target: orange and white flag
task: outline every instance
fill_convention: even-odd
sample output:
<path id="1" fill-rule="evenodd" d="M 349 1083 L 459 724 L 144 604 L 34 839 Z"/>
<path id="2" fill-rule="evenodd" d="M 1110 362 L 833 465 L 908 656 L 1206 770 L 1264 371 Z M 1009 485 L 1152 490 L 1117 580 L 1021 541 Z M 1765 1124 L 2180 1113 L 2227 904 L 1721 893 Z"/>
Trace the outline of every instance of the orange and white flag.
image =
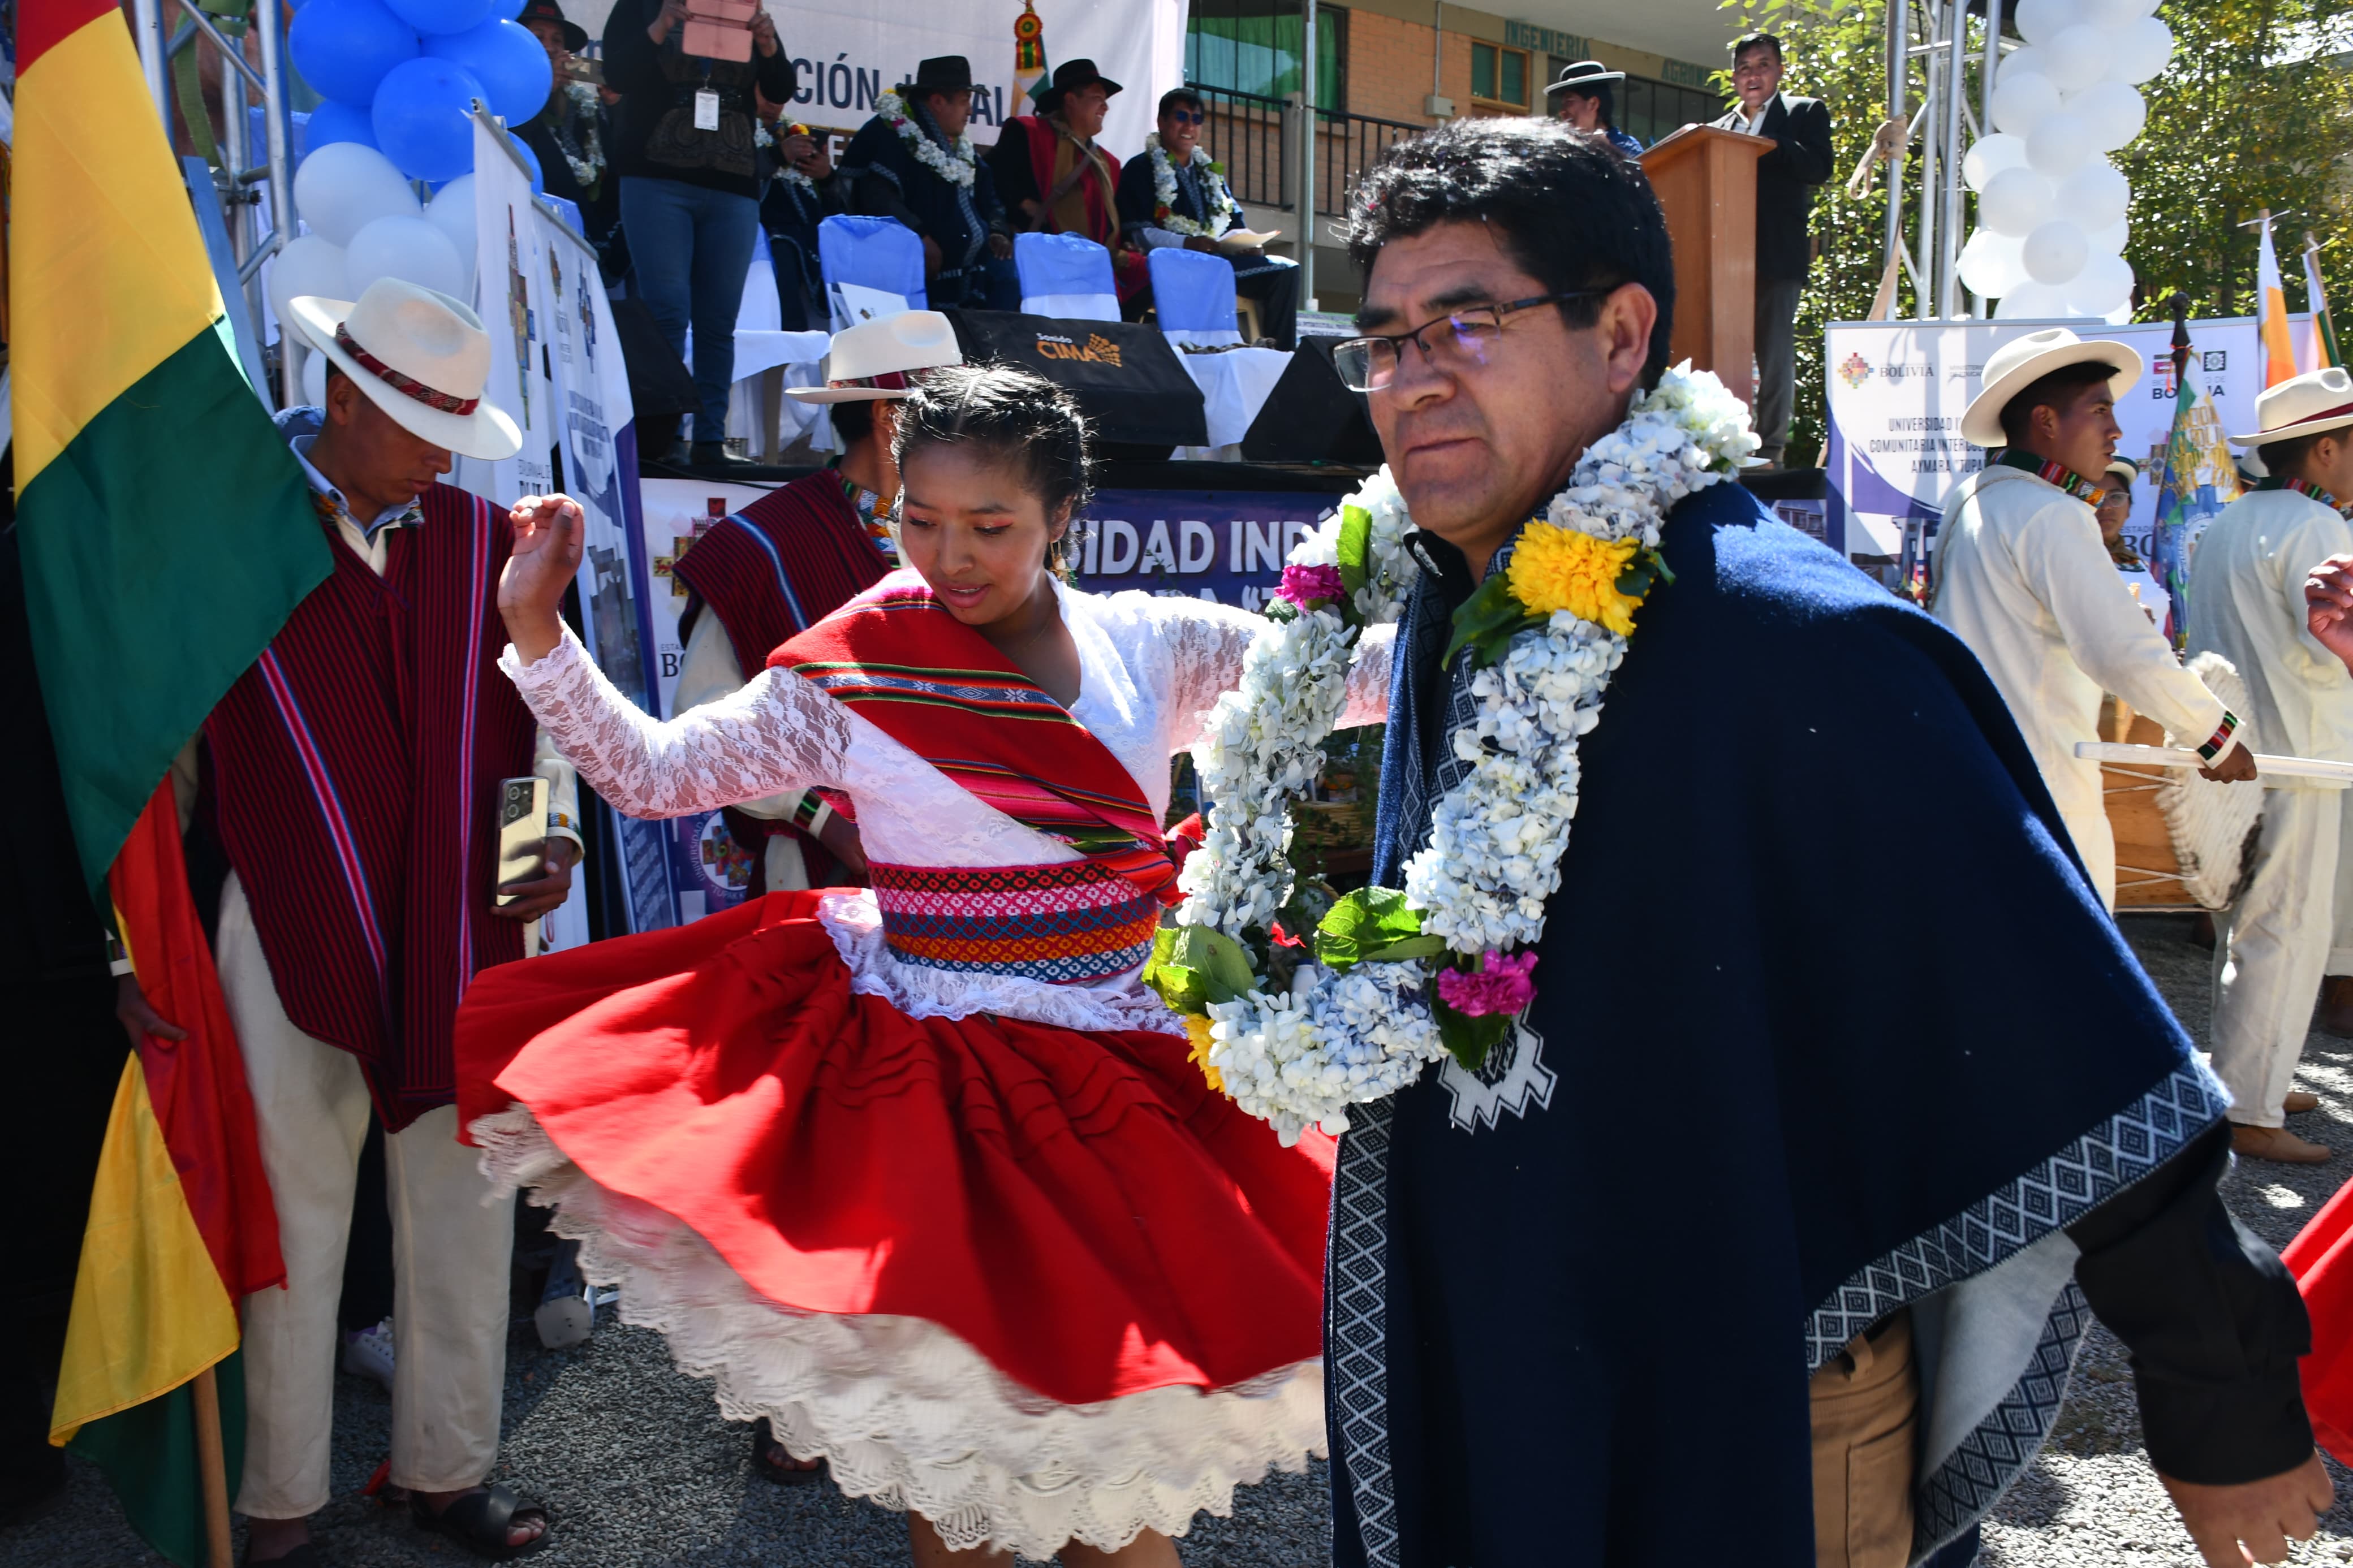
<path id="1" fill-rule="evenodd" d="M 2259 331 L 2263 347 L 2265 388 L 2276 385 L 2298 374 L 2282 274 L 2274 243 L 2272 214 L 2267 207 L 2261 214 L 2256 304 Z"/>

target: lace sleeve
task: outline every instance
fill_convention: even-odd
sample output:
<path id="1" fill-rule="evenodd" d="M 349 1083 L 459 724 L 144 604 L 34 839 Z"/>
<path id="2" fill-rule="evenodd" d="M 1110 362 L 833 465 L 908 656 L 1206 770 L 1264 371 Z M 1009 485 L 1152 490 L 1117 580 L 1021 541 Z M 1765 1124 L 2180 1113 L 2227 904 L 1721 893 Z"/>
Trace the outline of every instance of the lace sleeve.
<path id="1" fill-rule="evenodd" d="M 563 752 L 607 800 L 633 817 L 666 817 L 709 810 L 817 784 L 848 784 L 849 715 L 809 683 L 784 671 L 768 669 L 733 693 L 662 723 L 639 710 L 606 680 L 568 627 L 559 647 L 533 664 L 522 665 L 510 645 L 500 664 Z"/>
<path id="2" fill-rule="evenodd" d="M 1388 711 L 1395 637 L 1398 627 L 1393 623 L 1365 628 L 1356 645 L 1346 687 L 1346 704 L 1337 728 L 1348 728 L 1386 723 Z"/>

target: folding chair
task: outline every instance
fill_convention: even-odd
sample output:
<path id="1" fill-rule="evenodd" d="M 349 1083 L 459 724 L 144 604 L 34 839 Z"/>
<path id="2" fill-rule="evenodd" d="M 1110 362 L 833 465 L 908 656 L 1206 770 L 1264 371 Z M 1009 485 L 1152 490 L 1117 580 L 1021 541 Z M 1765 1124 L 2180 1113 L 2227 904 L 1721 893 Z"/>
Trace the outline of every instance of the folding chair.
<path id="1" fill-rule="evenodd" d="M 1025 233 L 1015 236 L 1015 260 L 1025 313 L 1060 318 L 1115 321 L 1122 319 L 1110 253 L 1104 247 L 1081 236 Z"/>

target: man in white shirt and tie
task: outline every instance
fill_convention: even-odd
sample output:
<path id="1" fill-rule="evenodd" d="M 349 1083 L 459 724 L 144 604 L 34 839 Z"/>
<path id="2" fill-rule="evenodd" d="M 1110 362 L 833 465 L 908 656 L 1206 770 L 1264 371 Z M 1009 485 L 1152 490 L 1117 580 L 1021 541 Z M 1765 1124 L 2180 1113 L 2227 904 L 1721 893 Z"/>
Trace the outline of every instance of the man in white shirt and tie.
<path id="1" fill-rule="evenodd" d="M 1975 652 L 2010 709 L 2066 826 L 2092 884 L 2112 909 L 2116 892 L 2115 851 L 2098 763 L 2075 757 L 2075 744 L 2096 740 L 2101 694 L 2111 691 L 2207 758 L 2206 776 L 2232 782 L 2255 776 L 2252 757 L 2234 734 L 2238 721 L 2179 660 L 2124 585 L 2103 542 L 2093 505 L 2120 433 L 2114 403 L 2138 380 L 2144 364 L 2135 350 L 2116 342 L 2084 342 L 2065 329 L 2050 329 L 2014 340 L 1994 352 L 1985 367 L 1983 389 L 1964 412 L 1961 433 L 1974 445 L 2001 450 L 1987 468 L 1962 479 L 1947 500 L 1930 611 Z"/>

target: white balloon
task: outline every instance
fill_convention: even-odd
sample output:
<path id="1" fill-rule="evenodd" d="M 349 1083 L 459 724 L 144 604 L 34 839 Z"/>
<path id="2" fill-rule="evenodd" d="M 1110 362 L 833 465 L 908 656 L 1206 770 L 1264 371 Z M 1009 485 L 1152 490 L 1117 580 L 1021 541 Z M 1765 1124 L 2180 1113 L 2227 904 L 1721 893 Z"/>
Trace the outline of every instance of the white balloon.
<path id="1" fill-rule="evenodd" d="M 312 406 L 323 406 L 325 400 L 325 378 L 328 363 L 324 354 L 315 350 L 303 351 L 301 373 L 301 381 L 304 402 Z"/>
<path id="2" fill-rule="evenodd" d="M 2121 305 L 2128 304 L 2136 279 L 2130 266 L 2119 256 L 2096 254 L 2088 258 L 2080 272 L 2064 289 L 2072 313 L 2091 316 L 2105 316 Z"/>
<path id="3" fill-rule="evenodd" d="M 2127 83 L 2112 79 L 2098 82 L 2066 100 L 2064 112 L 2079 116 L 2089 129 L 2092 145 L 2103 153 L 2116 152 L 2134 141 L 2146 126 L 2147 106 L 2139 91 Z"/>
<path id="4" fill-rule="evenodd" d="M 2127 177 L 2103 160 L 2091 160 L 2056 186 L 2054 211 L 2073 220 L 2091 236 L 2122 222 L 2131 195 Z M 2094 240 L 2093 250 L 2107 249 Z"/>
<path id="5" fill-rule="evenodd" d="M 2043 63 L 2044 57 L 2042 50 L 2033 45 L 2021 45 L 2001 59 L 1997 75 L 1997 81 L 2002 76 L 2013 73 L 2021 75 L 2037 74 L 2051 75 Z"/>
<path id="6" fill-rule="evenodd" d="M 352 300 L 345 250 L 317 235 L 301 235 L 290 241 L 269 263 L 269 298 L 271 309 L 282 324 L 289 317 L 289 301 L 297 297 L 314 295 L 339 300 Z"/>
<path id="7" fill-rule="evenodd" d="M 2168 25 L 2155 16 L 2146 16 L 2110 34 L 2111 44 L 2106 75 L 2116 80 L 2130 84 L 2143 83 L 2163 71 L 2174 50 L 2174 37 Z"/>
<path id="8" fill-rule="evenodd" d="M 2103 319 L 2107 324 L 2118 326 L 2128 324 L 2132 320 L 2134 312 L 2131 303 L 2127 301 L 2106 314 Z"/>
<path id="9" fill-rule="evenodd" d="M 393 217 L 378 219 L 360 231 L 349 248 L 350 285 L 358 293 L 381 278 L 394 278 L 462 299 L 467 278 L 456 248 L 443 232 L 423 217 Z"/>
<path id="10" fill-rule="evenodd" d="M 2031 168 L 2013 168 L 1996 174 L 1981 193 L 1978 206 L 1979 220 L 1985 227 L 2001 235 L 2021 238 L 2053 216 L 2054 187 L 2052 182 Z"/>
<path id="11" fill-rule="evenodd" d="M 2120 28 L 2152 9 L 2157 0 L 2148 0 L 2145 5 L 2142 0 L 2079 0 L 2078 16 L 2081 22 L 2100 28 Z"/>
<path id="12" fill-rule="evenodd" d="M 2121 254 L 2129 238 L 2129 221 L 2120 219 L 2110 226 L 2087 235 L 2087 241 L 2092 253 Z"/>
<path id="13" fill-rule="evenodd" d="M 2042 119 L 2060 111 L 2061 95 L 2057 87 L 2047 75 L 2037 72 L 2012 74 L 2005 72 L 1999 75 L 1991 103 L 1992 119 L 1998 130 L 2020 136 L 2029 135 Z"/>
<path id="14" fill-rule="evenodd" d="M 2031 44 L 2042 44 L 2080 19 L 2078 0 L 2018 0 L 2014 12 L 2015 24 L 2020 33 Z"/>
<path id="15" fill-rule="evenodd" d="M 2042 47 L 2045 72 L 2064 89 L 2098 80 L 2104 76 L 2109 63 L 2110 36 L 2106 30 L 2080 23 L 2066 26 Z"/>
<path id="16" fill-rule="evenodd" d="M 2040 319 L 2064 317 L 2069 314 L 2063 292 L 2056 287 L 2030 281 L 2000 299 L 1994 314 L 1997 320 Z"/>
<path id="17" fill-rule="evenodd" d="M 2004 133 L 1997 133 L 1981 138 L 1969 148 L 1963 160 L 1963 174 L 1966 184 L 1973 191 L 1982 192 L 1990 179 L 2003 170 L 2027 166 L 2026 146 L 2023 138 Z"/>
<path id="18" fill-rule="evenodd" d="M 2066 218 L 2055 218 L 2037 227 L 2022 241 L 2021 255 L 2028 275 L 2034 281 L 2055 286 L 2068 284 L 2080 273 L 2090 252 L 2083 228 Z"/>
<path id="19" fill-rule="evenodd" d="M 1958 259 L 1958 273 L 1965 286 L 1975 294 L 2000 299 L 2027 282 L 2020 239 L 1981 228 L 1970 237 Z"/>
<path id="20" fill-rule="evenodd" d="M 419 205 L 408 183 L 390 159 L 373 147 L 348 142 L 322 145 L 302 160 L 292 179 L 297 215 L 316 233 L 336 246 L 348 246 L 361 228 L 381 216 L 418 216 Z"/>
<path id="21" fill-rule="evenodd" d="M 448 237 L 461 262 L 466 287 L 456 294 L 459 299 L 471 302 L 473 279 L 478 261 L 478 228 L 473 174 L 467 174 L 450 181 L 437 193 L 426 209 L 425 217 Z"/>
<path id="22" fill-rule="evenodd" d="M 2088 127 L 2080 116 L 2064 110 L 2043 116 L 2027 135 L 2029 165 L 2053 182 L 2063 180 L 2094 155 Z"/>

